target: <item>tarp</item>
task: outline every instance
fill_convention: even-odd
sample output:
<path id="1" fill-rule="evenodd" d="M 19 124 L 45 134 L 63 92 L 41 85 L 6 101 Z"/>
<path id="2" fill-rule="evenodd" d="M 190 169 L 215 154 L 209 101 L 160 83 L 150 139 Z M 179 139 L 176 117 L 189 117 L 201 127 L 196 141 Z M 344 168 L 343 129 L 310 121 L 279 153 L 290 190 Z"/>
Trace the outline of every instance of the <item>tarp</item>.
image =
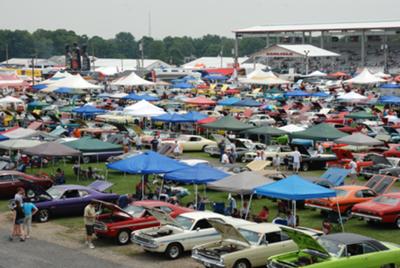
<path id="1" fill-rule="evenodd" d="M 81 152 L 100 152 L 115 151 L 122 150 L 122 146 L 111 143 L 102 141 L 98 139 L 96 139 L 89 137 L 84 137 L 77 140 L 66 142 L 62 144 L 64 145 L 74 149 L 78 150 Z"/>
<path id="2" fill-rule="evenodd" d="M 127 76 L 120 78 L 116 80 L 111 83 L 112 85 L 121 86 L 151 86 L 155 85 L 154 83 L 146 80 L 138 76 L 136 73 L 133 72 Z"/>
<path id="3" fill-rule="evenodd" d="M 344 81 L 345 83 L 362 84 L 369 84 L 384 83 L 387 81 L 383 79 L 372 74 L 372 72 L 371 74 L 367 68 L 364 68 L 362 72 L 356 76 L 350 79 Z"/>
<path id="4" fill-rule="evenodd" d="M 24 103 L 23 101 L 17 98 L 11 96 L 7 96 L 5 97 L 0 99 L 0 104 L 20 104 Z"/>
<path id="5" fill-rule="evenodd" d="M 132 105 L 125 107 L 123 111 L 127 114 L 133 116 L 143 117 L 147 117 L 158 116 L 166 113 L 163 109 L 156 106 L 152 104 L 145 100 L 142 100 Z"/>
<path id="6" fill-rule="evenodd" d="M 245 171 L 240 173 L 229 176 L 215 182 L 211 182 L 207 184 L 207 188 L 209 188 L 214 190 L 232 193 L 235 193 L 243 195 L 251 194 L 254 188 L 262 185 L 266 185 L 274 182 L 274 180 L 270 179 L 255 171 Z"/>
<path id="7" fill-rule="evenodd" d="M 207 98 L 203 96 L 199 96 L 199 97 L 192 98 L 188 98 L 184 100 L 185 103 L 197 105 L 215 105 L 216 103 L 216 102 Z"/>
<path id="8" fill-rule="evenodd" d="M 186 89 L 190 89 L 195 87 L 194 85 L 189 83 L 183 82 L 179 83 L 177 83 L 170 86 L 171 88 Z"/>
<path id="9" fill-rule="evenodd" d="M 323 92 L 315 92 L 317 93 L 312 93 L 311 96 L 314 97 L 322 98 L 326 98 L 330 96 L 330 94 Z"/>
<path id="10" fill-rule="evenodd" d="M 378 103 L 387 104 L 400 104 L 400 97 L 396 96 L 381 96 L 377 101 Z"/>
<path id="11" fill-rule="evenodd" d="M 309 93 L 301 90 L 295 90 L 293 91 L 287 92 L 283 95 L 286 97 L 309 97 L 313 95 Z"/>
<path id="12" fill-rule="evenodd" d="M 345 144 L 357 146 L 373 146 L 385 144 L 383 142 L 359 132 L 357 132 L 350 135 L 335 140 L 335 142 L 341 144 Z"/>
<path id="13" fill-rule="evenodd" d="M 12 128 L 1 133 L 2 135 L 7 137 L 10 139 L 21 139 L 33 136 L 34 135 L 38 132 L 32 129 L 17 127 L 14 128 Z"/>
<path id="14" fill-rule="evenodd" d="M 345 118 L 358 119 L 377 119 L 377 116 L 371 113 L 366 112 L 362 111 L 360 112 L 351 113 L 346 115 L 345 114 Z"/>
<path id="15" fill-rule="evenodd" d="M 166 122 L 177 123 L 194 122 L 186 118 L 182 115 L 177 113 L 173 113 L 171 114 L 167 113 L 159 116 L 153 117 L 150 119 L 153 121 Z"/>
<path id="16" fill-rule="evenodd" d="M 289 134 L 293 138 L 307 139 L 316 140 L 322 140 L 326 141 L 331 140 L 335 140 L 342 137 L 347 136 L 347 134 L 338 130 L 329 124 L 321 123 L 322 124 L 315 125 L 303 131 L 296 132 Z"/>
<path id="17" fill-rule="evenodd" d="M 190 166 L 186 168 L 173 171 L 165 174 L 164 179 L 166 180 L 170 180 L 183 183 L 192 184 L 205 184 L 210 182 L 217 181 L 230 175 L 222 171 L 211 166 L 207 164 L 198 164 L 194 166 Z"/>
<path id="18" fill-rule="evenodd" d="M 55 142 L 48 142 L 50 143 L 45 143 L 23 150 L 23 153 L 30 155 L 35 155 L 47 157 L 55 157 L 74 156 L 78 156 L 81 154 L 80 151 L 71 148 L 62 144 Z"/>
<path id="19" fill-rule="evenodd" d="M 332 197 L 336 196 L 336 191 L 320 186 L 309 181 L 297 175 L 293 175 L 286 178 L 276 182 L 266 185 L 259 186 L 254 189 L 255 194 L 271 197 L 274 198 L 289 200 L 301 200 Z"/>
<path id="20" fill-rule="evenodd" d="M 132 93 L 128 95 L 123 97 L 123 99 L 134 100 L 138 101 L 142 100 L 151 101 L 156 101 L 161 100 L 158 97 L 149 95 L 147 94 L 138 95 L 134 93 Z"/>
<path id="21" fill-rule="evenodd" d="M 189 166 L 178 161 L 162 155 L 152 151 L 147 151 L 145 152 L 128 158 L 123 160 L 117 161 L 113 163 L 107 164 L 107 168 L 127 173 L 134 174 L 162 174 L 186 168 Z"/>
<path id="22" fill-rule="evenodd" d="M 240 98 L 232 97 L 224 99 L 223 99 L 219 101 L 218 100 L 218 105 L 227 106 L 231 106 L 240 101 Z"/>
<path id="23" fill-rule="evenodd" d="M 260 135 L 278 136 L 287 134 L 287 132 L 283 130 L 273 127 L 269 126 L 265 126 L 263 127 L 259 127 L 246 130 L 243 131 L 244 133 Z"/>
<path id="24" fill-rule="evenodd" d="M 101 114 L 106 113 L 106 110 L 100 109 L 95 107 L 91 105 L 85 105 L 78 108 L 73 109 L 72 112 L 85 115 Z"/>
<path id="25" fill-rule="evenodd" d="M 254 126 L 243 122 L 238 120 L 235 118 L 231 116 L 225 116 L 220 119 L 214 122 L 201 125 L 205 128 L 218 129 L 235 131 L 248 129 L 250 128 L 254 128 Z"/>
<path id="26" fill-rule="evenodd" d="M 195 111 L 191 111 L 187 113 L 182 115 L 185 118 L 191 122 L 196 122 L 203 119 L 207 118 L 208 116 L 202 113 Z"/>
<path id="27" fill-rule="evenodd" d="M 234 102 L 234 106 L 239 106 L 254 107 L 258 107 L 262 105 L 262 104 L 250 98 L 245 98 L 247 99 L 244 99 L 235 103 Z"/>
<path id="28" fill-rule="evenodd" d="M 42 141 L 35 140 L 18 139 L 14 139 L 10 140 L 0 141 L 0 147 L 1 149 L 10 150 L 19 150 L 28 148 L 36 146 L 43 143 Z"/>

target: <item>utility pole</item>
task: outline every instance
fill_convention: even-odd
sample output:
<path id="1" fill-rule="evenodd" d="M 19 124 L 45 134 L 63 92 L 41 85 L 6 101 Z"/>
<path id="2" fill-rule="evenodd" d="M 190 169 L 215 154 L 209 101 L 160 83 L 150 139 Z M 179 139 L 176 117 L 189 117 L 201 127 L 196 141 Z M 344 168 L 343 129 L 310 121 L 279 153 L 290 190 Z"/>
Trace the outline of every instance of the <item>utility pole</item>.
<path id="1" fill-rule="evenodd" d="M 148 27 L 148 36 L 151 37 L 152 28 L 151 15 L 151 11 L 149 11 L 148 16 L 148 24 L 149 22 Z"/>
<path id="2" fill-rule="evenodd" d="M 144 68 L 144 36 L 139 44 L 139 49 L 141 52 L 141 66 L 143 70 Z"/>
<path id="3" fill-rule="evenodd" d="M 308 56 L 310 52 L 310 50 L 304 50 L 305 56 L 305 75 L 308 75 L 309 71 L 309 58 Z"/>
<path id="4" fill-rule="evenodd" d="M 34 74 L 35 68 L 34 63 L 35 65 L 34 58 L 35 60 L 35 55 L 33 55 L 32 58 L 31 62 L 32 74 L 31 73 L 32 77 L 32 86 L 36 85 L 35 84 L 35 78 Z"/>
<path id="5" fill-rule="evenodd" d="M 6 44 L 5 51 L 6 61 L 7 66 L 8 64 L 9 57 L 8 48 L 8 44 Z"/>

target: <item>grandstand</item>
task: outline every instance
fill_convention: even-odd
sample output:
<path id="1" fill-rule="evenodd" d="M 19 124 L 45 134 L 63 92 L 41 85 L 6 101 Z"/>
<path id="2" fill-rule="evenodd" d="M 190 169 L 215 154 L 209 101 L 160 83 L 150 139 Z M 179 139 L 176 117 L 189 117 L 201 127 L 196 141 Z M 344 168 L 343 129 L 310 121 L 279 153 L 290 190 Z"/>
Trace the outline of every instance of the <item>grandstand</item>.
<path id="1" fill-rule="evenodd" d="M 265 38 L 266 42 L 266 47 L 276 44 L 311 44 L 340 54 L 340 57 L 326 59 L 316 58 L 310 59 L 310 70 L 317 69 L 327 71 L 335 71 L 339 70 L 349 72 L 353 72 L 359 67 L 367 67 L 375 71 L 384 71 L 392 73 L 400 73 L 399 63 L 400 61 L 400 21 L 381 21 L 379 22 L 360 22 L 313 24 L 277 25 L 256 26 L 242 29 L 234 30 L 235 38 L 235 55 L 238 55 L 238 49 L 239 39 L 244 38 Z M 257 62 L 267 64 L 274 68 L 284 69 L 294 68 L 296 72 L 304 72 L 304 59 L 280 58 L 257 58 Z"/>

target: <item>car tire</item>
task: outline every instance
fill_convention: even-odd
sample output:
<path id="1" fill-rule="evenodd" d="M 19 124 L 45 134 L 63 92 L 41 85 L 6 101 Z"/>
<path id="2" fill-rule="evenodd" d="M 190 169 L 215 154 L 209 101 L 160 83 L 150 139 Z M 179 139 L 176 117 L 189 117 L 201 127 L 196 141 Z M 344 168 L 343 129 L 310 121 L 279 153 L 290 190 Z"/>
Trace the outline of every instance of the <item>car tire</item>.
<path id="1" fill-rule="evenodd" d="M 118 245 L 125 245 L 129 243 L 130 242 L 131 234 L 130 236 L 131 231 L 127 229 L 125 229 L 120 231 L 119 231 L 116 238 L 116 243 L 117 241 Z"/>
<path id="2" fill-rule="evenodd" d="M 239 259 L 241 260 L 236 261 L 233 267 L 236 268 L 251 268 L 251 265 L 248 260 L 244 259 Z"/>
<path id="3" fill-rule="evenodd" d="M 306 172 L 309 171 L 309 164 L 306 162 L 302 164 L 301 167 L 302 171 Z"/>
<path id="4" fill-rule="evenodd" d="M 352 207 L 351 207 L 347 209 L 346 209 L 344 213 L 343 212 L 343 216 L 348 217 L 346 218 L 350 218 L 351 217 Z"/>
<path id="5" fill-rule="evenodd" d="M 182 246 L 178 243 L 173 243 L 169 244 L 165 252 L 165 254 L 168 258 L 172 260 L 177 259 L 180 257 L 183 251 L 183 250 Z"/>
<path id="6" fill-rule="evenodd" d="M 204 152 L 205 152 L 205 150 L 208 145 L 205 145 L 203 146 L 201 151 Z"/>
<path id="7" fill-rule="evenodd" d="M 42 223 L 46 222 L 48 221 L 50 217 L 50 213 L 49 210 L 45 209 L 42 209 L 37 212 L 37 220 Z"/>

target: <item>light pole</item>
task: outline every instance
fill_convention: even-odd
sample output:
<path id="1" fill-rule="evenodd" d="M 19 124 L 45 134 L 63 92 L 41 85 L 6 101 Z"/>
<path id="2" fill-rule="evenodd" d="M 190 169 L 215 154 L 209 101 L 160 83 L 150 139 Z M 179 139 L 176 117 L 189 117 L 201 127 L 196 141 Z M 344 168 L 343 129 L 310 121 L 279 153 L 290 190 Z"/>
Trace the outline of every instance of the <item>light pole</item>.
<path id="1" fill-rule="evenodd" d="M 308 75 L 309 69 L 309 58 L 308 56 L 310 52 L 310 50 L 304 50 L 305 56 L 305 75 Z"/>
<path id="2" fill-rule="evenodd" d="M 383 50 L 384 54 L 384 73 L 388 73 L 388 47 L 387 43 L 385 43 L 381 45 L 381 50 Z"/>

